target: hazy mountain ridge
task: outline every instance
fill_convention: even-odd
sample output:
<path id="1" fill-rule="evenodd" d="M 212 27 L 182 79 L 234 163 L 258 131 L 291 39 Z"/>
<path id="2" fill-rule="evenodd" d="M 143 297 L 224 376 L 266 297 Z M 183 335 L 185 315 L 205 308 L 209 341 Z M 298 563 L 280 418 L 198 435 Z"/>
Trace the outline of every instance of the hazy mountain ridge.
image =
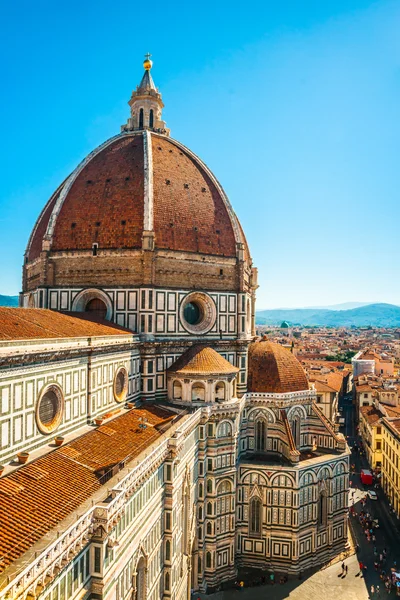
<path id="1" fill-rule="evenodd" d="M 314 309 L 288 309 L 262 310 L 256 312 L 256 323 L 259 325 L 279 325 L 284 321 L 294 325 L 325 326 L 335 327 L 346 326 L 353 326 L 396 327 L 400 327 L 400 306 L 383 303 L 377 303 L 346 310 Z"/>
<path id="2" fill-rule="evenodd" d="M 1 295 L 0 293 L 0 306 L 7 306 L 16 307 L 18 306 L 19 298 L 18 296 L 13 296 Z"/>

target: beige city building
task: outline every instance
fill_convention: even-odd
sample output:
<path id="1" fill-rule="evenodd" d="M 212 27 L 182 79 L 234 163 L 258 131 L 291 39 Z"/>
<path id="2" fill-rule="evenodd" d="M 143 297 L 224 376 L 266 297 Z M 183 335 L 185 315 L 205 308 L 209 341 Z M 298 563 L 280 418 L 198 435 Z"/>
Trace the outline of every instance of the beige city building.
<path id="1" fill-rule="evenodd" d="M 382 485 L 391 505 L 395 511 L 398 517 L 400 517 L 400 468 L 399 461 L 400 439 L 400 418 L 386 418 L 382 419 L 383 435 L 383 456 L 382 479 Z"/>

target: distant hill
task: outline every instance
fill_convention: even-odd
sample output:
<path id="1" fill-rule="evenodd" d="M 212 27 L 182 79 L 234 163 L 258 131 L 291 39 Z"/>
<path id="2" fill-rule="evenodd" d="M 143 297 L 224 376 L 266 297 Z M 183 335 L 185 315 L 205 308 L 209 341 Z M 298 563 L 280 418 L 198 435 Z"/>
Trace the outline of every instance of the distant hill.
<path id="1" fill-rule="evenodd" d="M 372 302 L 346 302 L 339 304 L 322 306 L 318 306 L 304 307 L 307 308 L 316 309 L 329 310 L 338 311 L 347 310 L 378 303 Z"/>
<path id="2" fill-rule="evenodd" d="M 400 327 L 400 306 L 382 303 L 377 303 L 346 310 L 314 309 L 288 309 L 266 310 L 257 311 L 256 316 L 256 323 L 259 325 L 280 325 L 283 321 L 287 321 L 290 325 L 319 326 L 337 327 L 344 326 L 350 327 L 351 326 L 361 327 L 370 325 L 374 327 Z"/>
<path id="3" fill-rule="evenodd" d="M 12 296 L 0 295 L 0 306 L 6 306 L 17 307 L 19 299 L 18 296 Z"/>

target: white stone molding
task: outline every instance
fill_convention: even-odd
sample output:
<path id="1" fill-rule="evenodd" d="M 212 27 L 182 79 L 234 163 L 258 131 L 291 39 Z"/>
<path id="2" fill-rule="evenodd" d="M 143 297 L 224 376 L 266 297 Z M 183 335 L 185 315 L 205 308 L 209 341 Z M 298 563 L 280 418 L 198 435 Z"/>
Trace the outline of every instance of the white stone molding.
<path id="1" fill-rule="evenodd" d="M 154 231 L 154 214 L 153 175 L 153 163 L 151 133 L 146 129 L 143 133 L 144 166 L 144 223 L 143 227 L 144 231 Z"/>
<path id="2" fill-rule="evenodd" d="M 303 405 L 295 405 L 295 406 L 291 406 L 288 411 L 287 414 L 288 419 L 290 420 L 297 416 L 305 420 L 307 419 L 307 413 Z"/>
<path id="3" fill-rule="evenodd" d="M 180 149 L 184 151 L 194 162 L 199 164 L 200 166 L 211 180 L 219 193 L 225 205 L 234 233 L 236 244 L 245 244 L 244 234 L 241 232 L 236 215 L 226 193 L 225 192 L 222 186 L 204 162 L 194 153 L 188 148 L 176 140 L 168 136 L 168 140 Z M 164 138 L 165 136 L 158 134 L 152 133 L 153 136 Z"/>
<path id="4" fill-rule="evenodd" d="M 268 422 L 266 423 L 275 423 L 276 421 L 276 416 L 272 410 L 267 408 L 258 407 L 251 410 L 248 413 L 248 421 L 251 422 L 255 421 L 258 418 L 262 418 Z"/>

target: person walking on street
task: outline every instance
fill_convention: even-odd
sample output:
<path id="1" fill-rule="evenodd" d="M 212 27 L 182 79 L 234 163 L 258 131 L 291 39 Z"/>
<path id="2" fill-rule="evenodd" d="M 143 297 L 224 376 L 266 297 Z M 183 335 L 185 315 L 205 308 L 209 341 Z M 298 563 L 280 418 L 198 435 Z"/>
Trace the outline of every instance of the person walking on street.
<path id="1" fill-rule="evenodd" d="M 371 596 L 373 596 L 375 592 L 375 588 L 374 585 L 371 585 Z"/>

